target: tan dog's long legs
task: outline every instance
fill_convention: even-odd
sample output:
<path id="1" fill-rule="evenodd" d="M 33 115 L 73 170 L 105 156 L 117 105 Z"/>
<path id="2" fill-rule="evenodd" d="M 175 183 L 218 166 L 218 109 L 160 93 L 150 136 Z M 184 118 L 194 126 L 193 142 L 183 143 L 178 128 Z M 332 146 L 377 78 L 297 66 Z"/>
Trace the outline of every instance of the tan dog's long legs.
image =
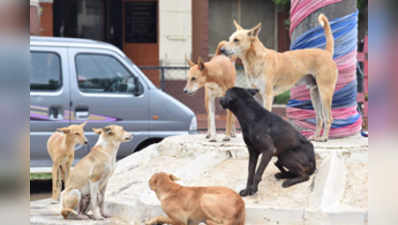
<path id="1" fill-rule="evenodd" d="M 209 112 L 210 114 L 209 109 L 209 93 L 208 93 L 209 91 L 207 87 L 205 87 L 205 97 L 204 99 L 205 107 L 207 114 L 208 118 L 207 119 L 207 127 L 208 129 L 206 137 L 207 139 L 210 138 L 210 119 Z"/>
<path id="2" fill-rule="evenodd" d="M 315 86 L 314 86 L 310 88 L 310 94 L 312 103 L 314 110 L 316 113 L 316 129 L 314 135 L 308 139 L 310 140 L 320 136 L 324 119 L 322 111 L 322 105 L 320 101 L 319 91 L 317 87 Z"/>
<path id="3" fill-rule="evenodd" d="M 59 199 L 60 193 L 62 186 L 62 177 L 59 164 L 58 163 L 54 163 L 52 169 L 52 198 L 54 201 L 58 201 Z"/>

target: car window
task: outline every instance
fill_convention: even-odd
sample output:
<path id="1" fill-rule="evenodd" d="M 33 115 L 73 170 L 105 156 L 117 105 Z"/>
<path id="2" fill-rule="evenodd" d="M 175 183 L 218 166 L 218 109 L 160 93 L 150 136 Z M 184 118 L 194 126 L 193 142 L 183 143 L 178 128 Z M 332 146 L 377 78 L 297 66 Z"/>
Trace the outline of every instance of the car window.
<path id="1" fill-rule="evenodd" d="M 31 68 L 30 91 L 55 91 L 62 87 L 62 83 L 61 64 L 59 55 L 55 53 L 49 52 L 31 52 Z"/>
<path id="2" fill-rule="evenodd" d="M 76 63 L 77 77 L 79 89 L 83 92 L 90 93 L 131 93 L 135 90 L 136 82 L 134 78 L 130 72 L 114 57 L 109 55 L 93 54 L 78 54 L 76 57 Z"/>

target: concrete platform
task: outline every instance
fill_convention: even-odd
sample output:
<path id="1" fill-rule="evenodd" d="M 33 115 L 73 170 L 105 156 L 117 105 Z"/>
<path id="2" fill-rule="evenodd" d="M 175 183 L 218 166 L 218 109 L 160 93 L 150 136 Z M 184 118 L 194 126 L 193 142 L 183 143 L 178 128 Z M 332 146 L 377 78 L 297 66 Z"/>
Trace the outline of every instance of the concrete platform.
<path id="1" fill-rule="evenodd" d="M 59 214 L 59 205 L 52 205 L 49 200 L 36 201 L 31 203 L 31 224 L 140 224 L 151 217 L 161 215 L 162 211 L 155 195 L 148 187 L 148 181 L 153 173 L 162 171 L 172 173 L 181 178 L 181 184 L 192 186 L 196 185 L 208 186 L 223 185 L 238 191 L 244 187 L 247 175 L 248 153 L 240 135 L 229 142 L 221 142 L 222 135 L 218 135 L 219 141 L 215 143 L 208 142 L 203 135 L 188 135 L 167 138 L 160 143 L 153 145 L 118 162 L 118 166 L 109 183 L 106 195 L 106 210 L 115 217 L 102 221 L 64 221 Z M 247 214 L 246 220 L 248 225 L 327 225 L 337 224 L 342 225 L 367 224 L 368 168 L 368 139 L 358 136 L 333 140 L 326 143 L 315 143 L 317 162 L 317 171 L 309 181 L 286 189 L 281 187 L 281 181 L 275 180 L 274 175 L 277 171 L 276 167 L 271 162 L 265 172 L 257 194 L 253 196 L 245 198 Z"/>

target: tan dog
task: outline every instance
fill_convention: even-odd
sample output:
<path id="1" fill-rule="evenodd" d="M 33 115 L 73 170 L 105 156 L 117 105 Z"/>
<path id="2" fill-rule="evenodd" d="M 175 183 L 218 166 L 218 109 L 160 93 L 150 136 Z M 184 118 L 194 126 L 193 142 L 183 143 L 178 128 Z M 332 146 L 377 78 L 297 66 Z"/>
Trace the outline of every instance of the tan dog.
<path id="1" fill-rule="evenodd" d="M 233 61 L 227 57 L 221 54 L 220 49 L 227 42 L 225 41 L 219 43 L 214 57 L 208 62 L 205 64 L 199 56 L 198 65 L 189 60 L 188 61 L 190 68 L 187 78 L 187 82 L 183 92 L 191 95 L 204 86 L 205 88 L 205 106 L 208 116 L 208 132 L 206 138 L 210 138 L 211 143 L 216 141 L 215 108 L 215 98 L 224 96 L 224 95 L 227 90 L 235 85 L 236 73 L 235 67 Z M 235 125 L 235 120 L 231 112 L 227 109 L 226 124 L 226 129 L 224 141 L 229 141 L 231 137 L 235 137 L 236 130 Z"/>
<path id="2" fill-rule="evenodd" d="M 149 182 L 149 186 L 156 194 L 161 203 L 161 207 L 168 217 L 160 216 L 145 223 L 148 225 L 162 224 L 181 225 L 197 225 L 202 222 L 208 225 L 245 225 L 245 204 L 241 197 L 232 190 L 224 187 L 185 187 L 173 182 L 179 179 L 170 174 L 162 173 L 156 173 L 151 178 Z"/>
<path id="3" fill-rule="evenodd" d="M 47 150 L 53 163 L 52 170 L 52 198 L 54 201 L 58 201 L 62 186 L 62 179 L 64 182 L 69 178 L 70 169 L 74 159 L 75 147 L 78 143 L 82 145 L 88 143 L 86 138 L 84 134 L 84 127 L 87 122 L 82 123 L 84 124 L 78 125 L 72 125 L 68 127 L 60 128 L 55 132 L 51 135 L 47 142 Z"/>
<path id="4" fill-rule="evenodd" d="M 311 98 L 316 114 L 316 130 L 314 134 L 310 139 L 318 141 L 327 141 L 330 128 L 333 120 L 331 110 L 332 100 L 338 74 L 337 66 L 333 59 L 334 42 L 329 22 L 327 18 L 321 14 L 318 20 L 325 30 L 326 38 L 326 49 L 308 49 L 288 51 L 283 53 L 279 53 L 264 46 L 258 38 L 258 35 L 261 29 L 261 23 L 249 30 L 243 29 L 235 20 L 234 23 L 237 30 L 231 35 L 229 41 L 221 50 L 225 55 L 235 55 L 241 59 L 244 65 L 249 84 L 259 89 L 261 95 L 263 99 L 263 104 L 266 109 L 271 111 L 274 96 L 283 92 L 289 89 L 297 83 L 305 83 L 310 89 Z M 323 136 L 321 136 L 321 131 L 323 127 Z"/>
<path id="5" fill-rule="evenodd" d="M 61 205 L 62 209 L 61 214 L 66 219 L 78 218 L 79 219 L 87 219 L 88 217 L 87 212 L 91 209 L 94 219 L 102 219 L 109 216 L 104 213 L 104 196 L 108 181 L 115 169 L 117 152 L 121 143 L 131 141 L 132 139 L 132 134 L 124 130 L 123 127 L 115 125 L 111 125 L 101 129 L 93 129 L 96 133 L 100 135 L 96 144 L 86 156 L 79 161 L 71 171 L 71 175 L 67 181 L 65 190 L 61 194 Z"/>

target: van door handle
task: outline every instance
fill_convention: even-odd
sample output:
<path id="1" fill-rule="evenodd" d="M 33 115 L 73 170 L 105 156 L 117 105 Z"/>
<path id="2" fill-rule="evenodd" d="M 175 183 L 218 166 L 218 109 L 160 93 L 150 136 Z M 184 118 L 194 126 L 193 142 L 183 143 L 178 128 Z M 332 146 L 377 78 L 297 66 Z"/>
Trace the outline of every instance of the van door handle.
<path id="1" fill-rule="evenodd" d="M 77 107 L 75 110 L 75 118 L 78 120 L 88 120 L 89 118 L 90 113 L 89 112 L 88 107 Z"/>
<path id="2" fill-rule="evenodd" d="M 50 120 L 61 120 L 65 119 L 63 117 L 63 113 L 64 111 L 62 106 L 50 106 L 49 108 L 48 115 Z"/>

